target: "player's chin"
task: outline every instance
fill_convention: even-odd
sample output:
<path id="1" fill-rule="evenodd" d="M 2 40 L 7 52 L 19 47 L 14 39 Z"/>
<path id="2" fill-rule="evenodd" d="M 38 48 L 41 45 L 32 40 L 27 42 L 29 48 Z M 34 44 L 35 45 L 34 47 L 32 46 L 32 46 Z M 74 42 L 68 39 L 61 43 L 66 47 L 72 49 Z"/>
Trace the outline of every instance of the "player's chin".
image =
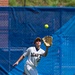
<path id="1" fill-rule="evenodd" d="M 39 45 L 35 45 L 37 46 L 41 46 L 41 44 L 37 44 Z"/>
<path id="2" fill-rule="evenodd" d="M 42 44 L 40 43 L 36 44 L 39 46 Z"/>
<path id="3" fill-rule="evenodd" d="M 41 44 L 37 44 L 40 46 L 41 46 Z"/>

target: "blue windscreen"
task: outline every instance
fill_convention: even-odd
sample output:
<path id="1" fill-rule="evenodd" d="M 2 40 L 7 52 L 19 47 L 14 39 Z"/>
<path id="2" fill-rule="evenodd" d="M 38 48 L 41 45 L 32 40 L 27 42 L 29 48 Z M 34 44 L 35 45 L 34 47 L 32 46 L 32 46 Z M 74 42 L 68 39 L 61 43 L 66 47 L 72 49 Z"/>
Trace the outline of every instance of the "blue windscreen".
<path id="1" fill-rule="evenodd" d="M 39 75 L 74 75 L 75 73 L 75 38 L 75 8 L 67 7 L 0 7 L 0 75 L 23 75 L 24 71 L 24 66 L 27 59 L 28 58 L 24 58 L 18 65 L 14 67 L 12 66 L 26 50 L 29 47 L 34 46 L 34 41 L 36 37 L 40 37 L 43 38 L 43 37 L 48 35 L 53 37 L 53 43 L 51 47 L 50 47 L 48 51 L 48 55 L 46 57 L 42 57 L 37 67 L 37 72 L 38 70 Z M 45 46 L 42 41 L 41 48 L 45 50 Z M 50 25 L 49 26 L 49 28 L 47 29 L 43 26 L 46 24 Z"/>

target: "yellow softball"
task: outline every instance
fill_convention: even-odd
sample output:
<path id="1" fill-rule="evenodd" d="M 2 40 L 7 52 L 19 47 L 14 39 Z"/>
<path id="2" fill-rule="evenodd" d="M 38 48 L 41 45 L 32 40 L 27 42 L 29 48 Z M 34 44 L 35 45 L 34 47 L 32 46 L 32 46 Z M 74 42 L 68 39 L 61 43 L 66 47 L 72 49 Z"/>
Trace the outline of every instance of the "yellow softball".
<path id="1" fill-rule="evenodd" d="M 50 25 L 46 24 L 44 26 L 46 29 L 50 27 L 48 26 Z"/>

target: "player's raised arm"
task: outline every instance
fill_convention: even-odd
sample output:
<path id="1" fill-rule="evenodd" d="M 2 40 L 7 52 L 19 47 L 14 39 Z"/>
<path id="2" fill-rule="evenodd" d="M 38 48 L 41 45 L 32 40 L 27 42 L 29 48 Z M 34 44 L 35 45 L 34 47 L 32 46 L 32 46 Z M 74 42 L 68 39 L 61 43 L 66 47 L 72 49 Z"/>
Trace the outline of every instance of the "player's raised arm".
<path id="1" fill-rule="evenodd" d="M 45 53 L 42 54 L 42 56 L 47 56 L 48 52 L 48 48 L 52 45 L 52 39 L 54 39 L 50 36 L 44 36 L 46 37 L 42 38 L 43 42 L 44 42 L 44 44 L 46 47 Z"/>
<path id="2" fill-rule="evenodd" d="M 46 46 L 46 49 L 44 53 L 40 55 L 43 56 L 47 56 L 48 52 L 48 48 L 50 48 Z"/>

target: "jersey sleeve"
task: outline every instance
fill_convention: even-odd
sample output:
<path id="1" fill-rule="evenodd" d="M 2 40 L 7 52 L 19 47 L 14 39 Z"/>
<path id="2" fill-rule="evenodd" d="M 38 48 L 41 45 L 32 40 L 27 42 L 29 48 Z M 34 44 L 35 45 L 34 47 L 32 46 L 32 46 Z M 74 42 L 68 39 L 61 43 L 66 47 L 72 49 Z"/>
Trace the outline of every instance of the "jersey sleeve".
<path id="1" fill-rule="evenodd" d="M 24 57 L 28 56 L 29 52 L 29 47 L 23 54 Z"/>
<path id="2" fill-rule="evenodd" d="M 43 50 L 42 50 L 41 54 L 42 52 L 42 54 L 46 52 Z"/>
<path id="3" fill-rule="evenodd" d="M 40 54 L 44 54 L 45 52 L 45 50 L 41 49 L 40 52 Z"/>

